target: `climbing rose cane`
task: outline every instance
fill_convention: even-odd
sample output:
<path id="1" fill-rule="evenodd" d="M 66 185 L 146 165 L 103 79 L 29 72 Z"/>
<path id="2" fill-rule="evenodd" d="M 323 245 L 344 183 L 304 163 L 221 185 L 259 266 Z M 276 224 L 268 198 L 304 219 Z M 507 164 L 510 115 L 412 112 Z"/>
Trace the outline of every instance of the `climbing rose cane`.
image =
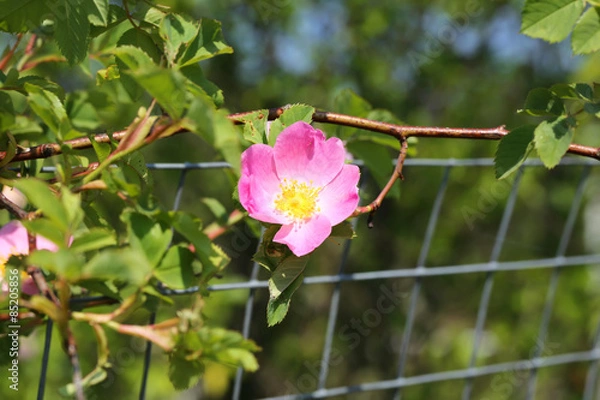
<path id="1" fill-rule="evenodd" d="M 322 131 L 316 129 L 304 122 L 296 122 L 282 131 L 278 137 L 274 147 L 262 144 L 253 144 L 241 155 L 242 174 L 238 186 L 240 202 L 252 218 L 265 222 L 283 225 L 273 238 L 275 242 L 287 245 L 296 256 L 302 256 L 311 252 L 322 243 L 331 233 L 332 227 L 347 219 L 355 210 L 359 201 L 357 184 L 361 175 L 357 166 L 344 164 L 346 154 L 342 141 L 336 137 L 326 140 Z"/>
<path id="2" fill-rule="evenodd" d="M 11 256 L 18 255 L 29 255 L 29 243 L 27 229 L 18 221 L 12 221 L 0 228 L 0 288 L 2 293 L 8 293 L 8 283 L 5 279 L 6 267 L 6 263 Z M 39 292 L 32 278 L 23 271 L 21 273 L 21 290 L 25 293 L 31 295 Z M 36 240 L 36 248 L 53 251 L 57 251 L 57 246 L 46 238 L 37 235 Z"/>

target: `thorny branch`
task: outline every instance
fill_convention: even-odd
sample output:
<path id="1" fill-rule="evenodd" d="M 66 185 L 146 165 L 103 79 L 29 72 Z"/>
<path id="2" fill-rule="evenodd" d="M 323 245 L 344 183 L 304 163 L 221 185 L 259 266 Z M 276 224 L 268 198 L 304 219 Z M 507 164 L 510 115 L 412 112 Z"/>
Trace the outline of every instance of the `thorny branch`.
<path id="1" fill-rule="evenodd" d="M 431 127 L 400 125 L 376 121 L 358 117 L 322 111 L 316 111 L 313 115 L 313 121 L 323 123 L 353 127 L 381 133 L 400 139 L 411 137 L 428 137 L 468 139 L 499 140 L 510 132 L 503 126 L 492 128 L 467 128 Z M 16 155 L 12 158 L 11 162 L 16 162 L 35 159 L 48 158 L 62 153 L 61 146 L 56 143 L 47 143 L 27 148 L 19 149 Z M 92 139 L 98 143 L 109 143 L 113 140 L 119 143 L 125 136 L 128 131 L 122 130 L 109 135 L 103 133 L 94 135 L 90 137 L 83 137 L 66 141 L 63 143 L 73 149 L 86 149 L 92 147 Z M 575 144 L 571 144 L 568 149 L 568 153 L 600 160 L 600 148 Z M 146 138 L 154 138 L 166 129 L 166 125 L 157 123 Z M 228 118 L 237 124 L 242 124 L 242 118 L 252 112 L 230 114 Z M 273 120 L 278 118 L 285 109 L 280 107 L 270 109 L 268 119 Z M 0 152 L 0 162 L 7 156 L 6 152 Z M 174 134 L 184 133 L 189 131 L 180 128 Z"/>
<path id="2" fill-rule="evenodd" d="M 394 172 L 387 184 L 374 201 L 366 206 L 358 207 L 353 216 L 369 213 L 368 223 L 371 228 L 374 213 L 380 206 L 382 201 L 398 178 L 402 179 L 402 169 L 407 150 L 407 137 L 428 137 L 491 140 L 499 140 L 510 132 L 503 126 L 492 128 L 467 128 L 433 127 L 399 125 L 377 121 L 341 114 L 323 111 L 316 111 L 312 117 L 313 121 L 323 123 L 346 126 L 382 133 L 394 137 L 400 141 L 401 149 Z M 20 149 L 11 160 L 12 162 L 51 157 L 62 153 L 61 145 L 54 143 L 48 143 L 28 148 Z M 67 141 L 63 143 L 73 149 L 84 149 L 92 147 L 92 141 L 99 143 L 109 143 L 113 141 L 120 143 L 128 137 L 128 131 L 124 130 L 111 134 L 97 134 L 90 137 L 83 137 Z M 184 133 L 188 130 L 177 128 L 177 124 L 164 119 L 154 125 L 144 140 L 147 144 L 161 137 L 165 130 L 172 130 L 172 134 Z M 573 154 L 600 160 L 600 148 L 571 143 L 567 152 Z M 275 120 L 284 113 L 285 107 L 268 109 L 268 120 Z M 253 111 L 228 115 L 229 119 L 236 124 L 243 124 L 243 118 Z M 90 169 L 78 174 L 81 176 L 93 173 L 98 165 L 94 164 Z M 9 208 L 6 202 L 0 196 L 0 207 Z M 0 162 L 7 156 L 7 152 L 0 152 Z"/>

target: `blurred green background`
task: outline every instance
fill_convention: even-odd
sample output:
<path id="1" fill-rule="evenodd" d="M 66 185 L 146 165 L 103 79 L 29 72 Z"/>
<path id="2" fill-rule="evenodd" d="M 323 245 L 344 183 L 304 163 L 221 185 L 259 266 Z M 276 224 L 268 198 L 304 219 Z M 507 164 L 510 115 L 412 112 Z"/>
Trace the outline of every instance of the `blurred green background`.
<path id="1" fill-rule="evenodd" d="M 533 121 L 517 113 L 530 89 L 559 83 L 600 81 L 600 57 L 573 57 L 567 43 L 553 45 L 518 34 L 522 1 L 447 0 L 431 1 L 301 0 L 211 1 L 184 0 L 159 2 L 194 17 L 210 17 L 222 21 L 224 34 L 236 53 L 215 58 L 204 65 L 207 76 L 224 90 L 228 110 L 237 112 L 301 102 L 333 112 L 335 94 L 349 87 L 377 108 L 388 109 L 407 124 L 464 127 L 516 126 Z M 330 369 L 327 387 L 350 385 L 395 378 L 413 278 L 344 283 L 333 346 L 340 355 Z M 268 291 L 258 290 L 250 336 L 264 349 L 258 354 L 261 370 L 244 378 L 241 398 L 248 399 L 315 390 L 333 287 L 329 285 L 303 285 L 294 296 L 289 316 L 278 326 L 267 329 L 265 314 Z M 467 368 L 478 307 L 485 275 L 481 273 L 423 279 L 406 367 L 405 376 Z M 493 167 L 472 168 L 456 167 L 450 171 L 450 181 L 425 266 L 444 266 L 488 261 L 509 191 L 509 183 L 495 181 Z M 375 218 L 375 229 L 367 230 L 365 217 L 360 217 L 346 272 L 358 272 L 416 267 L 432 206 L 444 171 L 443 167 L 406 167 L 400 200 L 386 200 Z M 516 208 L 499 261 L 554 257 L 582 167 L 528 168 L 520 185 Z M 528 358 L 534 350 L 551 270 L 497 273 L 477 366 Z M 598 325 L 600 300 L 598 264 L 566 268 L 561 275 L 544 356 L 590 349 Z M 144 342 L 110 333 L 113 367 L 108 380 L 97 386 L 89 398 L 137 399 L 139 391 Z M 231 397 L 233 369 L 211 364 L 199 386 L 184 393 L 174 393 L 166 375 L 166 357 L 158 349 L 153 353 L 147 399 L 217 399 Z M 232 210 L 232 185 L 222 170 L 189 171 L 181 208 L 199 214 L 208 224 L 214 217 L 199 199 L 215 197 Z M 599 253 L 600 170 L 594 167 L 566 255 Z M 536 399 L 581 399 L 588 363 L 541 369 Z M 493 157 L 497 143 L 471 140 L 419 139 L 416 158 L 456 158 Z M 217 240 L 233 258 L 221 282 L 245 281 L 253 268 L 250 259 L 257 241 L 243 224 Z M 210 161 L 217 156 L 196 136 L 173 137 L 146 150 L 147 162 Z M 475 379 L 473 399 L 524 399 L 528 374 L 511 371 Z M 21 389 L 17 395 L 0 384 L 0 398 L 34 399 L 41 363 L 42 329 L 23 342 Z M 246 290 L 211 293 L 205 311 L 208 323 L 241 329 Z M 402 399 L 459 399 L 465 382 L 458 380 L 407 387 Z M 54 339 L 45 398 L 60 398 L 57 389 L 70 379 L 70 363 Z M 316 252 L 309 265 L 307 275 L 336 274 L 343 245 L 332 240 Z M 402 301 L 367 332 L 354 327 L 352 323 L 369 317 L 384 289 L 398 292 Z M 166 207 L 172 206 L 179 177 L 178 171 L 155 171 L 156 194 Z M 74 326 L 86 372 L 96 361 L 89 328 Z M 578 143 L 600 146 L 597 123 L 575 138 Z M 357 399 L 390 399 L 392 390 L 339 397 Z M 365 204 L 376 195 L 378 188 L 367 175 L 362 194 Z M 161 307 L 158 319 L 172 315 L 176 307 Z M 73 72 L 62 66 L 54 73 L 63 79 Z M 134 318 L 142 322 L 149 316 L 140 311 Z M 178 297 L 176 303 L 185 304 L 189 299 Z"/>

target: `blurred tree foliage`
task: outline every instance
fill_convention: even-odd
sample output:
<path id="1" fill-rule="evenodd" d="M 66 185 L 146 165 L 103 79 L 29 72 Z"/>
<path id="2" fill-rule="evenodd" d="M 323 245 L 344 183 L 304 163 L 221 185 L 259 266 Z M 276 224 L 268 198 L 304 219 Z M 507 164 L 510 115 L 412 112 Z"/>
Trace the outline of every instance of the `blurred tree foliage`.
<path id="1" fill-rule="evenodd" d="M 519 34 L 521 1 L 445 0 L 419 1 L 367 0 L 254 0 L 250 1 L 165 0 L 176 12 L 221 20 L 226 39 L 236 51 L 232 54 L 208 61 L 205 74 L 225 92 L 225 105 L 232 113 L 299 102 L 335 112 L 334 95 L 349 87 L 375 107 L 388 109 L 408 124 L 463 127 L 490 127 L 505 124 L 509 129 L 530 121 L 530 117 L 516 114 L 530 89 L 560 82 L 600 80 L 599 56 L 573 57 L 566 43 L 551 45 Z M 413 278 L 343 284 L 334 344 L 343 362 L 331 366 L 327 387 L 395 378 Z M 331 285 L 305 285 L 296 294 L 288 317 L 281 325 L 267 329 L 264 313 L 268 293 L 258 290 L 251 336 L 264 350 L 258 354 L 260 370 L 245 377 L 241 398 L 254 398 L 315 389 L 332 290 Z M 485 273 L 423 279 L 405 375 L 411 375 L 465 368 L 469 361 L 475 323 Z M 439 266 L 488 261 L 511 184 L 494 180 L 493 168 L 453 168 L 450 172 L 450 182 L 425 266 Z M 375 218 L 375 228 L 369 231 L 361 217 L 346 272 L 416 267 L 431 209 L 444 168 L 406 168 L 401 199 L 386 200 Z M 581 168 L 558 168 L 554 170 L 529 169 L 520 184 L 517 205 L 500 261 L 554 257 Z M 533 352 L 551 271 L 498 272 L 477 365 L 527 358 Z M 544 355 L 589 349 L 596 328 L 600 303 L 598 271 L 582 266 L 563 271 Z M 93 389 L 97 398 L 137 399 L 144 345 L 129 338 L 111 337 L 120 343 L 112 361 L 115 368 L 109 380 Z M 201 387 L 175 395 L 162 367 L 164 357 L 156 351 L 150 371 L 147 399 L 225 398 L 231 395 L 230 378 L 236 372 L 220 366 L 209 367 Z M 190 171 L 181 207 L 210 219 L 210 211 L 197 198 L 214 197 L 230 208 L 232 185 L 220 171 Z M 542 369 L 539 375 L 537 398 L 578 399 L 582 394 L 587 364 Z M 418 158 L 454 158 L 493 157 L 496 143 L 470 140 L 419 139 Z M 242 224 L 218 241 L 234 258 L 222 281 L 243 280 L 249 273 L 256 240 Z M 194 136 L 173 137 L 145 150 L 147 161 L 205 161 L 214 156 Z M 208 318 L 240 330 L 247 291 L 213 292 L 204 312 Z M 519 398 L 526 392 L 526 373 L 516 373 L 475 379 L 474 398 L 498 399 Z M 405 400 L 459 398 L 464 384 L 461 380 L 409 387 L 403 391 Z M 37 384 L 41 340 L 36 336 L 27 342 L 31 357 L 23 371 L 22 381 L 30 383 L 16 397 L 1 384 L 1 398 L 33 398 Z M 373 328 L 356 328 L 353 321 L 362 321 L 384 290 L 397 293 L 401 302 Z M 342 245 L 333 243 L 319 250 L 307 268 L 308 275 L 337 273 Z M 56 387 L 70 376 L 70 366 L 54 340 L 46 398 L 57 398 Z M 177 180 L 176 172 L 156 171 L 156 194 L 168 205 L 173 201 Z M 598 250 L 586 246 L 586 222 L 580 215 L 567 254 L 580 254 Z M 587 189 L 586 202 L 598 205 L 600 177 L 596 167 Z M 67 66 L 54 67 L 56 76 L 78 83 Z M 353 396 L 357 399 L 388 399 L 392 392 L 377 392 Z M 591 130 L 577 141 L 598 147 L 600 140 Z M 378 189 L 367 179 L 362 201 L 370 200 Z M 509 384 L 510 392 L 496 390 L 499 382 Z M 95 349 L 82 346 L 80 354 L 94 354 Z M 75 330 L 76 336 L 91 335 L 85 329 Z M 175 308 L 159 310 L 166 315 Z"/>

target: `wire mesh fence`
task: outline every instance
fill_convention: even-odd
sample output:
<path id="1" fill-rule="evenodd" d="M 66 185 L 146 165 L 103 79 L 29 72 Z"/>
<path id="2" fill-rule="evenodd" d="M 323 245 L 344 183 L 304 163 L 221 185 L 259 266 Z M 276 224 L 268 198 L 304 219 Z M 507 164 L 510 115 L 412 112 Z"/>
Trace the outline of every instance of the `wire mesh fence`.
<path id="1" fill-rule="evenodd" d="M 479 399 L 514 398 L 535 399 L 557 386 L 539 376 L 549 369 L 564 375 L 565 368 L 576 368 L 581 381 L 564 398 L 600 399 L 598 380 L 600 353 L 600 311 L 584 316 L 587 326 L 567 328 L 584 332 L 578 336 L 573 347 L 551 333 L 564 318 L 553 319 L 559 306 L 575 295 L 571 286 L 565 293 L 561 293 L 561 276 L 572 270 L 585 270 L 589 279 L 599 279 L 600 251 L 596 237 L 600 224 L 598 183 L 600 172 L 599 163 L 567 157 L 552 173 L 544 170 L 536 160 L 527 161 L 509 183 L 498 184 L 492 179 L 493 159 L 408 159 L 405 164 L 406 186 L 400 204 L 416 190 L 433 198 L 413 201 L 432 204 L 426 213 L 412 219 L 395 214 L 383 216 L 387 223 L 404 225 L 413 239 L 405 251 L 395 249 L 396 236 L 384 240 L 390 252 L 414 253 L 414 258 L 391 257 L 383 265 L 366 265 L 361 255 L 366 251 L 362 243 L 374 240 L 366 231 L 319 258 L 300 291 L 319 288 L 321 321 L 313 330 L 320 338 L 316 343 L 304 342 L 300 330 L 289 333 L 318 318 L 310 312 L 289 316 L 291 322 L 270 330 L 265 327 L 263 301 L 269 283 L 261 275 L 261 268 L 254 263 L 245 278 L 211 285 L 209 290 L 214 293 L 243 293 L 244 300 L 234 327 L 266 348 L 275 335 L 298 335 L 296 348 L 267 348 L 263 359 L 268 365 L 266 374 L 245 374 L 239 369 L 228 397 L 234 399 L 260 398 L 275 399 L 343 398 L 446 398 Z M 512 325 L 513 321 L 498 321 L 497 297 L 524 295 L 527 289 L 511 280 L 519 273 L 533 273 L 538 290 L 534 300 L 523 299 L 521 304 L 534 303 L 537 316 L 529 316 L 525 322 L 533 333 L 525 352 L 491 351 L 495 328 Z M 453 298 L 470 301 L 458 314 L 470 316 L 460 323 L 464 334 L 445 347 L 461 345 L 461 362 L 429 368 L 430 345 L 447 340 L 458 317 L 444 321 L 443 308 L 453 303 Z M 173 201 L 173 208 L 179 209 L 192 171 L 224 169 L 227 163 L 148 164 L 150 170 L 177 171 L 179 175 Z M 360 346 L 388 341 L 396 345 L 375 352 L 385 360 L 375 360 L 377 373 L 352 374 L 352 366 L 366 361 L 351 354 Z M 518 250 L 537 224 L 542 231 L 551 230 L 556 241 L 540 250 L 522 252 Z M 282 350 L 296 355 L 308 353 L 273 382 L 265 375 L 277 369 L 277 363 L 270 365 L 269 357 L 281 355 Z M 476 193 L 470 205 L 451 203 L 471 183 L 475 172 L 489 176 L 487 188 Z M 149 371 L 157 367 L 151 345 L 146 345 L 140 390 L 133 398 L 145 399 L 152 382 L 148 382 Z M 472 243 L 453 244 L 448 229 L 440 226 L 460 218 L 472 235 Z M 48 323 L 37 399 L 44 399 L 52 328 Z M 581 310 L 593 310 L 600 300 L 600 294 L 587 286 L 576 289 L 588 293 Z M 444 397 L 423 397 L 423 392 L 410 392 L 411 388 L 445 384 L 450 382 L 452 386 L 439 386 Z M 357 310 L 356 288 L 375 284 L 374 295 L 364 297 L 368 303 Z M 448 287 L 438 307 L 430 306 L 441 299 L 431 295 L 431 288 L 439 292 L 439 283 L 431 285 L 433 279 Z M 387 286 L 389 282 L 409 282 L 399 295 Z M 186 295 L 198 289 L 162 290 L 168 296 Z M 434 254 L 439 243 L 444 240 L 453 255 Z M 472 225 L 484 221 L 492 236 L 481 235 Z M 509 334 L 516 344 L 524 335 L 514 322 L 515 331 Z M 303 307 L 302 299 L 292 301 L 292 314 Z M 423 328 L 423 318 L 437 321 L 427 329 Z M 348 317 L 361 312 L 362 325 Z M 98 298 L 78 298 L 79 303 L 91 303 Z M 526 195 L 519 195 L 525 180 L 529 189 Z M 411 180 L 420 184 L 422 189 L 410 189 Z M 560 191 L 560 198 L 552 198 L 551 191 Z M 551 204 L 545 214 L 537 211 Z M 486 253 L 486 259 L 470 263 Z M 433 356 L 443 360 L 446 356 L 442 353 Z"/>

